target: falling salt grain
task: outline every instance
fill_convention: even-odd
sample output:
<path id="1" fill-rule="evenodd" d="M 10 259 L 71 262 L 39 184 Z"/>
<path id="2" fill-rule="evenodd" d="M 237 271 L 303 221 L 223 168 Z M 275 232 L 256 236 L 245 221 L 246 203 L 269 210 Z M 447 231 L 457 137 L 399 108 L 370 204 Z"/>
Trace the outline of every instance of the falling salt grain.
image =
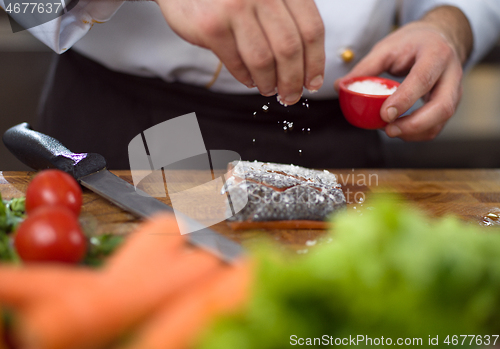
<path id="1" fill-rule="evenodd" d="M 282 101 L 280 96 L 278 95 L 276 95 L 277 100 L 282 106 L 286 107 L 289 105 L 287 104 L 283 101 Z"/>
<path id="2" fill-rule="evenodd" d="M 264 111 L 265 112 L 267 112 L 269 108 L 267 105 L 263 105 L 262 108 Z"/>
<path id="3" fill-rule="evenodd" d="M 317 241 L 315 240 L 307 240 L 305 244 L 306 246 L 310 247 L 316 245 Z"/>
<path id="4" fill-rule="evenodd" d="M 308 110 L 309 108 L 308 99 L 304 99 L 306 100 L 302 103 L 302 106 L 305 106 Z"/>
<path id="5" fill-rule="evenodd" d="M 302 250 L 297 250 L 296 253 L 299 254 L 304 254 L 308 253 L 308 249 L 304 249 Z"/>

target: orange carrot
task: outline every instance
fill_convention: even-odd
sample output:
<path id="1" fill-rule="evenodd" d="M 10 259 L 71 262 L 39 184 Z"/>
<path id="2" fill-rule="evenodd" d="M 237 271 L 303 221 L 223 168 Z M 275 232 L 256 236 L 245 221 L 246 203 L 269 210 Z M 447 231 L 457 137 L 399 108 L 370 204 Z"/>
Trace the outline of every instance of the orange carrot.
<path id="1" fill-rule="evenodd" d="M 41 302 L 56 300 L 61 292 L 71 292 L 80 288 L 82 284 L 92 284 L 96 279 L 98 272 L 89 269 L 79 268 L 58 264 L 52 264 L 50 265 L 31 265 L 24 267 L 0 266 L 0 278 L 1 282 L 0 291 L 0 304 L 6 305 L 13 308 L 23 308 Z"/>
<path id="2" fill-rule="evenodd" d="M 202 250 L 189 247 L 182 236 L 163 236 L 164 230 L 178 232 L 178 228 L 174 218 L 170 216 L 158 217 L 143 225 L 141 229 L 133 235 L 109 262 L 109 266 L 99 273 L 92 282 L 75 283 L 75 287 L 71 288 L 71 292 L 66 292 L 63 285 L 53 291 L 58 295 L 51 301 L 40 301 L 25 311 L 18 326 L 18 337 L 26 347 L 58 349 L 99 347 L 106 344 L 141 321 L 179 290 L 188 289 L 190 285 L 219 267 L 222 263 L 214 256 Z"/>
<path id="3" fill-rule="evenodd" d="M 139 331 L 133 342 L 126 346 L 126 349 L 178 349 L 188 347 L 207 323 L 214 315 L 234 309 L 241 305 L 248 297 L 251 275 L 250 264 L 246 261 L 240 261 L 237 265 L 228 265 L 222 266 L 189 289 L 166 302 L 151 319 L 146 322 Z"/>
<path id="4" fill-rule="evenodd" d="M 106 261 L 106 270 L 109 271 L 137 270 L 143 265 L 150 266 L 156 264 L 158 261 L 170 256 L 181 250 L 180 248 L 186 245 L 186 237 L 180 234 L 179 228 L 176 220 L 173 215 L 164 214 L 152 218 L 139 227 L 137 231 L 128 236 L 126 242 Z"/>

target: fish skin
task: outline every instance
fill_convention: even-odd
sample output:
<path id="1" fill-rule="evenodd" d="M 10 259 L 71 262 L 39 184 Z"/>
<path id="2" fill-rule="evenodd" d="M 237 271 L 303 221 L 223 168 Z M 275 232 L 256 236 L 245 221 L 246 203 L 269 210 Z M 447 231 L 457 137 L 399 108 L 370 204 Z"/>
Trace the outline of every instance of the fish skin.
<path id="1" fill-rule="evenodd" d="M 269 163 L 241 161 L 237 163 L 231 163 L 230 167 L 234 178 L 228 182 L 227 191 L 233 203 L 242 202 L 248 195 L 248 204 L 239 212 L 227 220 L 231 222 L 242 222 L 291 221 L 295 220 L 308 221 L 325 221 L 330 214 L 346 209 L 346 200 L 335 175 L 327 171 L 321 171 L 303 168 L 298 166 Z"/>

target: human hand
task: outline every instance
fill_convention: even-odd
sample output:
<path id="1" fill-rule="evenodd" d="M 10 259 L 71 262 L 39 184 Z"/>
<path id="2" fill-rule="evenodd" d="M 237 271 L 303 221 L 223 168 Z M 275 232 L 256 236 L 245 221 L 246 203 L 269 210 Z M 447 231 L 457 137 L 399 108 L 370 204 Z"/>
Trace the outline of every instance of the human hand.
<path id="1" fill-rule="evenodd" d="M 408 141 L 419 141 L 430 140 L 436 137 L 454 113 L 461 97 L 462 91 L 461 81 L 463 72 L 462 65 L 466 60 L 472 48 L 472 33 L 467 20 L 461 11 L 453 7 L 445 6 L 429 12 L 422 20 L 408 24 L 388 36 L 377 44 L 365 58 L 361 60 L 345 78 L 367 75 L 374 76 L 387 72 L 396 76 L 408 75 L 394 94 L 387 98 L 381 108 L 380 114 L 382 119 L 390 124 L 384 129 L 388 136 L 401 138 Z M 422 96 L 425 104 L 411 115 L 397 118 L 404 113 Z M 338 80 L 334 86 L 338 89 Z"/>
<path id="2" fill-rule="evenodd" d="M 257 86 L 262 95 L 271 96 L 277 93 L 281 102 L 288 105 L 296 103 L 301 97 L 303 87 L 312 90 L 318 90 L 323 84 L 325 59 L 324 44 L 324 25 L 313 0 L 155 0 L 159 5 L 170 27 L 183 39 L 193 44 L 212 50 L 236 79 L 250 88 Z"/>

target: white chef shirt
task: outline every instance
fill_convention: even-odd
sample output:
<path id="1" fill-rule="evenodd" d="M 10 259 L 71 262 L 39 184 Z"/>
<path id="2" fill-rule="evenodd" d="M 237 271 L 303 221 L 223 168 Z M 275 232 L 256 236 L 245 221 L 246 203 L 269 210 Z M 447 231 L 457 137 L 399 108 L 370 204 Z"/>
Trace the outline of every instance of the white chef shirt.
<path id="1" fill-rule="evenodd" d="M 115 71 L 146 77 L 159 77 L 168 82 L 176 81 L 199 86 L 209 86 L 211 91 L 227 93 L 257 93 L 256 89 L 249 89 L 234 79 L 224 67 L 218 72 L 219 60 L 211 51 L 189 44 L 176 35 L 167 24 L 157 4 L 151 1 L 118 1 L 80 0 L 76 7 L 64 15 L 49 22 L 30 29 L 32 34 L 59 54 L 71 48 Z M 348 72 L 376 43 L 391 31 L 397 9 L 397 0 L 315 0 L 324 22 L 326 58 L 325 83 L 318 93 L 311 95 L 306 92 L 305 96 L 311 98 L 331 98 L 337 96 L 332 86 L 334 81 Z M 400 13 L 401 25 L 417 19 L 436 6 L 452 5 L 461 9 L 471 23 L 474 39 L 474 45 L 468 66 L 478 61 L 496 41 L 500 28 L 500 0 L 401 0 Z M 355 53 L 355 59 L 348 63 L 342 61 L 341 54 L 347 48 Z M 4 0 L 0 0 L 0 6 L 4 7 Z"/>

